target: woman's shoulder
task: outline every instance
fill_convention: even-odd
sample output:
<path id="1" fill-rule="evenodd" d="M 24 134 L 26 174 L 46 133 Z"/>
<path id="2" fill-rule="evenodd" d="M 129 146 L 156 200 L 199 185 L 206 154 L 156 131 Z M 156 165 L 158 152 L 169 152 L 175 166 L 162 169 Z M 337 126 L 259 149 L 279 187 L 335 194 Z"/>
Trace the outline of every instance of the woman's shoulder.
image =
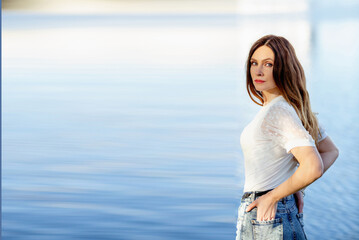
<path id="1" fill-rule="evenodd" d="M 267 118 L 272 118 L 272 119 L 284 117 L 292 117 L 297 118 L 298 116 L 293 106 L 286 101 L 283 97 L 279 97 L 281 98 L 279 99 L 269 106 L 266 112 L 264 117 Z"/>

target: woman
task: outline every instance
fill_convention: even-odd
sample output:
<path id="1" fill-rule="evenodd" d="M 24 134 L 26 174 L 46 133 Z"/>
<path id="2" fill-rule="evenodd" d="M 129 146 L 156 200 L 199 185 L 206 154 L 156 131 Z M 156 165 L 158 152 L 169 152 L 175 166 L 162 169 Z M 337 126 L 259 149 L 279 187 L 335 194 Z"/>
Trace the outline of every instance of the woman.
<path id="1" fill-rule="evenodd" d="M 243 130 L 240 139 L 245 161 L 245 180 L 244 193 L 238 210 L 237 233 L 236 240 L 245 239 L 307 239 L 303 227 L 303 189 L 319 178 L 334 162 L 338 158 L 339 151 L 325 131 L 319 124 L 317 119 L 311 110 L 303 69 L 297 58 L 293 47 L 285 38 L 268 34 L 256 41 L 250 50 L 247 62 L 247 90 L 252 100 L 262 107 L 255 117 Z M 256 97 L 260 102 L 255 101 Z"/>

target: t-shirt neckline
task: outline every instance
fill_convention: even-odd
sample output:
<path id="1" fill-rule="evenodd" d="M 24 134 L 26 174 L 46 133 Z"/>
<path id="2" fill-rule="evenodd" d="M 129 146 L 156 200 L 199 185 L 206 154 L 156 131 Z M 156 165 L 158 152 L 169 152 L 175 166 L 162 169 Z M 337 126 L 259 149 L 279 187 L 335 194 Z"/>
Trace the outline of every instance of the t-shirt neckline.
<path id="1" fill-rule="evenodd" d="M 280 100 L 281 99 L 283 99 L 283 97 L 284 96 L 280 95 L 278 96 L 273 99 L 267 104 L 261 107 L 269 107 L 267 106 L 271 105 L 276 102 Z"/>

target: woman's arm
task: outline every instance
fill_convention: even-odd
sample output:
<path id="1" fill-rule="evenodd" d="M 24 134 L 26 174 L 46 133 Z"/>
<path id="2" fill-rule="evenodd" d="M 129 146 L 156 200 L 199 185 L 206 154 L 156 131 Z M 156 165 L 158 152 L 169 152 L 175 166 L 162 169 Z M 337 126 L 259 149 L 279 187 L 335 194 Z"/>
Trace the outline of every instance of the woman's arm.
<path id="1" fill-rule="evenodd" d="M 303 147 L 296 147 L 291 150 L 291 152 L 299 162 L 299 166 L 293 175 L 284 182 L 270 192 L 273 198 L 278 201 L 282 198 L 292 194 L 305 187 L 309 185 L 322 176 L 324 169 L 323 163 L 320 155 L 316 147 L 305 146 Z"/>
<path id="2" fill-rule="evenodd" d="M 328 136 L 323 140 L 319 142 L 318 147 L 318 151 L 322 159 L 324 168 L 323 170 L 323 174 L 334 162 L 338 157 L 339 155 L 339 150 Z M 294 194 L 294 195 L 296 199 L 297 209 L 298 207 L 298 212 L 303 212 L 304 205 L 304 201 L 303 196 L 304 198 L 303 192 L 299 191 Z"/>
<path id="3" fill-rule="evenodd" d="M 287 179 L 287 180 L 271 191 L 256 200 L 246 208 L 249 212 L 252 208 L 257 207 L 257 220 L 273 219 L 275 217 L 276 211 L 277 202 L 282 198 L 292 194 L 305 187 L 309 185 L 322 176 L 324 169 L 323 163 L 320 155 L 316 147 L 306 146 L 301 147 L 296 147 L 291 150 L 291 152 L 299 162 L 299 166 L 292 176 Z"/>
<path id="4" fill-rule="evenodd" d="M 339 155 L 339 151 L 338 149 L 328 135 L 327 137 L 318 143 L 318 150 L 322 159 L 324 168 L 323 173 L 331 166 L 338 157 Z"/>

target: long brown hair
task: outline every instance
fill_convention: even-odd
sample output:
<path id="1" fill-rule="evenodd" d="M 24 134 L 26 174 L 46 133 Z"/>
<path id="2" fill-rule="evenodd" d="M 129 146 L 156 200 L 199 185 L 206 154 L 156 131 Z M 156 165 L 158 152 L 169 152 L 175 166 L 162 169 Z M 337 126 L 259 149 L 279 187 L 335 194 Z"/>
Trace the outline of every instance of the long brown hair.
<path id="1" fill-rule="evenodd" d="M 306 80 L 304 71 L 296 55 L 293 47 L 288 40 L 280 36 L 270 35 L 266 35 L 255 42 L 251 48 L 249 54 L 246 64 L 247 73 L 246 79 L 247 91 L 251 99 L 258 105 L 263 106 L 264 101 L 262 93 L 256 90 L 251 77 L 250 70 L 251 65 L 250 62 L 252 56 L 256 49 L 264 45 L 271 48 L 275 56 L 274 62 L 273 75 L 274 80 L 282 95 L 287 102 L 293 106 L 299 117 L 304 127 L 309 133 L 315 141 L 316 146 L 318 146 L 318 132 L 320 135 L 318 121 L 315 115 L 311 110 L 309 95 L 306 86 Z M 255 100 L 254 97 L 260 100 L 260 103 Z"/>

